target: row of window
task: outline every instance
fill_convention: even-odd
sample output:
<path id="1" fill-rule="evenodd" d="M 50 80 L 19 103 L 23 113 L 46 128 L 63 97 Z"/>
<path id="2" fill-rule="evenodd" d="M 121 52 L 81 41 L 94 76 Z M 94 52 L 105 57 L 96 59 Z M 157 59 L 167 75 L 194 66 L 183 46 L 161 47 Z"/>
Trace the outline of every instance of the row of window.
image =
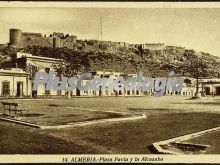
<path id="1" fill-rule="evenodd" d="M 2 96 L 9 96 L 10 94 L 10 89 L 11 91 L 10 86 L 10 82 L 9 81 L 6 81 L 2 82 L 2 86 L 1 90 L 2 88 L 1 95 Z M 20 97 L 21 96 L 23 96 L 23 82 L 17 82 L 17 88 L 16 93 L 17 91 L 16 95 Z"/>

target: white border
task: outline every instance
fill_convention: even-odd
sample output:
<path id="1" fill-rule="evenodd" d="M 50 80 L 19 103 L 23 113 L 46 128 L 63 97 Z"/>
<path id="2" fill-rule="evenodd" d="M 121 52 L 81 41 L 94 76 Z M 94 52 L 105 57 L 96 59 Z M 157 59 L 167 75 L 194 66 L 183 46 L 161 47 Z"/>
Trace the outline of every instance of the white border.
<path id="1" fill-rule="evenodd" d="M 137 155 L 129 155 L 125 154 L 111 155 L 104 154 L 82 155 L 81 154 L 77 155 L 71 154 L 73 155 L 0 155 L 0 162 L 3 163 L 95 163 L 94 161 L 90 161 L 86 162 L 86 161 L 81 162 L 77 161 L 72 162 L 71 160 L 74 158 L 83 158 L 81 157 L 88 158 L 94 158 L 98 159 L 101 157 L 114 159 L 111 161 L 101 161 L 96 163 L 175 163 L 179 162 L 184 163 L 219 163 L 220 161 L 220 156 L 218 155 L 188 155 L 156 155 L 158 154 L 152 155 L 141 154 Z M 116 156 L 118 158 L 126 158 L 129 160 L 127 161 L 115 161 Z M 149 160 L 141 161 L 143 157 L 147 158 Z M 139 161 L 135 161 L 134 162 L 135 158 L 139 158 Z M 67 157 L 67 162 L 63 161 L 63 159 L 66 159 Z M 154 160 L 157 159 L 160 158 L 160 160 Z"/>
<path id="2" fill-rule="evenodd" d="M 220 8 L 220 2 L 162 2 L 0 2 L 0 7 L 7 7 L 11 8 L 16 7 L 36 7 L 40 8 L 42 7 L 55 8 L 53 7 L 62 8 L 132 8 L 167 8 L 165 9 L 174 8 L 205 8 L 203 9 L 212 8 Z M 100 157 L 113 158 L 117 157 L 124 158 L 124 157 L 129 158 L 133 158 L 137 157 L 141 159 L 142 157 L 155 158 L 159 157 L 164 159 L 162 161 L 138 161 L 134 163 L 142 162 L 143 163 L 178 163 L 176 162 L 183 163 L 220 163 L 220 155 L 216 154 L 216 155 L 161 155 L 145 155 L 147 154 L 141 155 L 142 154 L 134 155 L 120 155 L 122 154 L 116 155 L 101 155 L 95 154 L 97 155 L 0 155 L 0 163 L 62 163 L 64 158 L 68 158 L 70 161 L 74 157 L 95 157 L 99 158 Z M 118 162 L 114 161 L 111 163 L 129 163 L 124 161 Z"/>
<path id="3" fill-rule="evenodd" d="M 220 2 L 16 2 L 12 1 L 14 2 L 0 2 L 0 7 L 45 7 L 52 8 L 56 7 L 61 8 L 220 8 Z"/>

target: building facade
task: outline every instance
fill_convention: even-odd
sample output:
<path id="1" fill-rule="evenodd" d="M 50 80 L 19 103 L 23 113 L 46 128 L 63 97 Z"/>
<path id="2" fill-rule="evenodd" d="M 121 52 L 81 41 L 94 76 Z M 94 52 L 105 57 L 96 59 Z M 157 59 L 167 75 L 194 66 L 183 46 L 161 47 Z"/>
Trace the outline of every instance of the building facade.
<path id="1" fill-rule="evenodd" d="M 63 91 L 46 90 L 46 84 L 40 85 L 36 91 L 32 91 L 34 78 L 37 71 L 49 73 L 50 71 L 54 71 L 56 74 L 56 66 L 64 64 L 64 61 L 60 59 L 51 58 L 36 56 L 30 54 L 18 52 L 12 59 L 13 60 L 2 63 L 1 66 L 4 68 L 0 70 L 0 96 L 2 97 L 6 96 L 17 97 L 48 97 L 53 96 L 60 97 L 64 96 L 68 94 L 67 92 Z M 95 91 L 90 90 L 86 91 L 81 91 L 76 88 L 71 91 L 70 94 L 72 97 L 77 96 L 137 96 L 154 95 L 154 91 L 153 87 L 149 92 L 144 92 L 135 88 L 132 90 L 126 91 L 124 86 L 121 86 L 122 90 L 120 91 L 116 91 L 111 87 L 107 87 L 104 89 L 100 88 L 99 90 Z M 199 92 L 205 95 L 220 95 L 220 79 L 202 79 L 199 83 Z M 111 78 L 113 81 L 119 77 L 129 78 L 137 78 L 138 74 L 126 74 L 126 75 L 121 72 L 109 71 L 95 71 L 91 72 L 92 76 L 90 79 L 84 79 L 81 84 L 84 85 L 90 81 L 97 77 L 104 78 Z M 196 79 L 187 77 L 189 78 L 185 78 L 184 84 L 182 90 L 174 92 L 166 88 L 165 95 L 177 95 L 193 97 L 196 91 Z"/>
<path id="2" fill-rule="evenodd" d="M 215 96 L 216 95 L 220 95 L 220 79 L 202 79 L 201 82 L 201 89 L 200 91 L 206 95 L 211 95 Z"/>
<path id="3" fill-rule="evenodd" d="M 30 96 L 31 91 L 30 88 L 29 74 L 21 69 L 15 68 L 10 68 L 12 69 L 3 70 L 5 69 L 0 69 L 0 97 L 16 97 L 20 98 L 21 97 Z"/>
<path id="4" fill-rule="evenodd" d="M 32 91 L 33 83 L 34 78 L 37 71 L 50 73 L 48 72 L 50 71 L 55 70 L 55 66 L 64 63 L 64 61 L 60 59 L 51 58 L 36 56 L 26 53 L 22 53 L 18 52 L 13 58 L 13 60 L 2 63 L 2 65 L 1 65 L 3 69 L 7 70 L 11 68 L 17 68 L 17 69 L 21 70 L 28 75 L 28 80 L 25 82 L 24 86 L 27 86 L 28 92 L 25 93 L 25 96 L 35 97 L 39 96 L 56 95 L 60 94 L 60 92 L 57 93 L 56 91 L 46 91 L 45 85 L 41 85 L 37 91 Z M 16 71 L 14 69 L 10 72 Z M 15 76 L 16 74 L 18 72 L 15 72 Z M 61 94 L 63 93 L 62 91 Z"/>

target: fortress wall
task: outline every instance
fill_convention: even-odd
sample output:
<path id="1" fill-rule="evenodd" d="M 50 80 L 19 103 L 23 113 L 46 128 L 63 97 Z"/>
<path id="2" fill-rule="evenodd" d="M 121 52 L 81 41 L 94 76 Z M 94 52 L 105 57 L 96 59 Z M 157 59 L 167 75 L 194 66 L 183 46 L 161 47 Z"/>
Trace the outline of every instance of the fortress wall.
<path id="1" fill-rule="evenodd" d="M 161 50 L 165 49 L 166 46 L 163 44 L 147 44 L 143 45 L 144 50 L 145 49 L 156 50 Z"/>
<path id="2" fill-rule="evenodd" d="M 85 45 L 85 50 L 88 51 L 98 51 L 100 49 L 99 46 L 100 45 L 92 45 L 94 46 L 89 45 Z"/>
<path id="3" fill-rule="evenodd" d="M 41 33 L 35 33 L 23 32 L 22 35 L 24 37 L 31 37 L 36 38 L 37 37 L 42 38 L 43 37 Z"/>
<path id="4" fill-rule="evenodd" d="M 43 37 L 41 33 L 35 33 L 23 32 L 19 29 L 10 29 L 10 37 L 9 46 L 16 47 L 20 48 L 29 46 L 33 46 L 52 47 L 63 47 L 74 48 L 77 38 L 77 36 L 72 35 L 64 39 L 62 39 L 58 36 L 62 36 L 63 38 L 63 33 L 54 33 L 54 37 Z"/>
<path id="5" fill-rule="evenodd" d="M 36 46 L 47 47 L 55 47 L 57 48 L 62 47 L 66 47 L 70 49 L 78 49 L 76 48 L 82 49 L 80 48 L 87 50 L 98 50 L 115 51 L 121 48 L 137 48 L 140 44 L 138 44 L 134 45 L 123 42 L 102 41 L 95 40 L 83 41 L 77 40 L 77 36 L 72 35 L 67 37 L 62 33 L 54 32 L 52 36 L 50 37 L 43 37 L 41 33 L 32 33 L 22 32 L 21 30 L 17 29 L 10 29 L 10 41 L 9 46 L 18 47 Z M 158 50 L 164 51 L 163 50 L 167 47 L 162 43 L 148 43 L 146 44 L 141 44 L 141 45 L 143 49 Z M 79 43 L 81 43 L 81 41 L 83 45 L 80 47 L 78 47 Z"/>
<path id="6" fill-rule="evenodd" d="M 37 35 L 39 34 L 35 35 L 31 34 L 32 35 L 22 35 L 22 45 L 23 47 L 32 46 L 40 46 L 44 47 L 44 46 L 48 47 L 52 47 L 53 45 L 53 41 L 52 37 L 44 37 L 41 35 Z"/>
<path id="7" fill-rule="evenodd" d="M 61 45 L 62 47 L 66 47 L 72 49 L 74 48 L 76 43 L 77 37 L 75 36 L 71 36 L 69 37 L 65 38 L 67 39 L 62 39 L 61 41 Z"/>
<path id="8" fill-rule="evenodd" d="M 43 37 L 41 33 L 24 33 L 19 29 L 10 29 L 10 37 L 9 46 L 20 48 L 30 46 L 44 46 L 51 47 L 53 46 L 53 42 L 52 38 L 48 37 Z"/>
<path id="9" fill-rule="evenodd" d="M 62 47 L 66 47 L 70 49 L 71 49 L 75 48 L 75 44 L 70 42 L 62 41 Z"/>
<path id="10" fill-rule="evenodd" d="M 57 47 L 55 48 L 62 47 L 66 47 L 70 49 L 77 49 L 78 47 L 79 40 L 77 40 L 77 36 L 72 35 L 65 38 L 63 33 L 54 32 L 52 36 L 53 37 L 43 37 L 41 33 L 23 32 L 19 29 L 10 29 L 10 41 L 9 46 L 16 47 L 20 48 L 30 46 L 52 47 Z M 115 51 L 119 48 L 124 47 L 128 47 L 129 45 L 128 43 L 122 42 L 101 41 L 96 40 L 89 40 L 88 43 L 85 41 L 81 41 L 83 45 L 80 48 L 87 50 L 98 50 Z"/>
<path id="11" fill-rule="evenodd" d="M 180 52 L 185 52 L 185 48 L 184 47 L 174 46 L 166 46 L 166 49 L 169 50 L 174 50 Z"/>

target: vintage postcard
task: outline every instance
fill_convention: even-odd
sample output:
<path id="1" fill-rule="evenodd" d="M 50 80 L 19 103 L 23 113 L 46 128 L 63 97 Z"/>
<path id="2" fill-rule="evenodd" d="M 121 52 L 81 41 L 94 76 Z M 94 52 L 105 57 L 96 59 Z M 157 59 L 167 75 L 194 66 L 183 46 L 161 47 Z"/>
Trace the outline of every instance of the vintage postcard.
<path id="1" fill-rule="evenodd" d="M 189 3 L 105 2 L 0 2 L 0 9 L 0 163 L 178 163 L 220 163 L 220 51 L 220 3 Z"/>

